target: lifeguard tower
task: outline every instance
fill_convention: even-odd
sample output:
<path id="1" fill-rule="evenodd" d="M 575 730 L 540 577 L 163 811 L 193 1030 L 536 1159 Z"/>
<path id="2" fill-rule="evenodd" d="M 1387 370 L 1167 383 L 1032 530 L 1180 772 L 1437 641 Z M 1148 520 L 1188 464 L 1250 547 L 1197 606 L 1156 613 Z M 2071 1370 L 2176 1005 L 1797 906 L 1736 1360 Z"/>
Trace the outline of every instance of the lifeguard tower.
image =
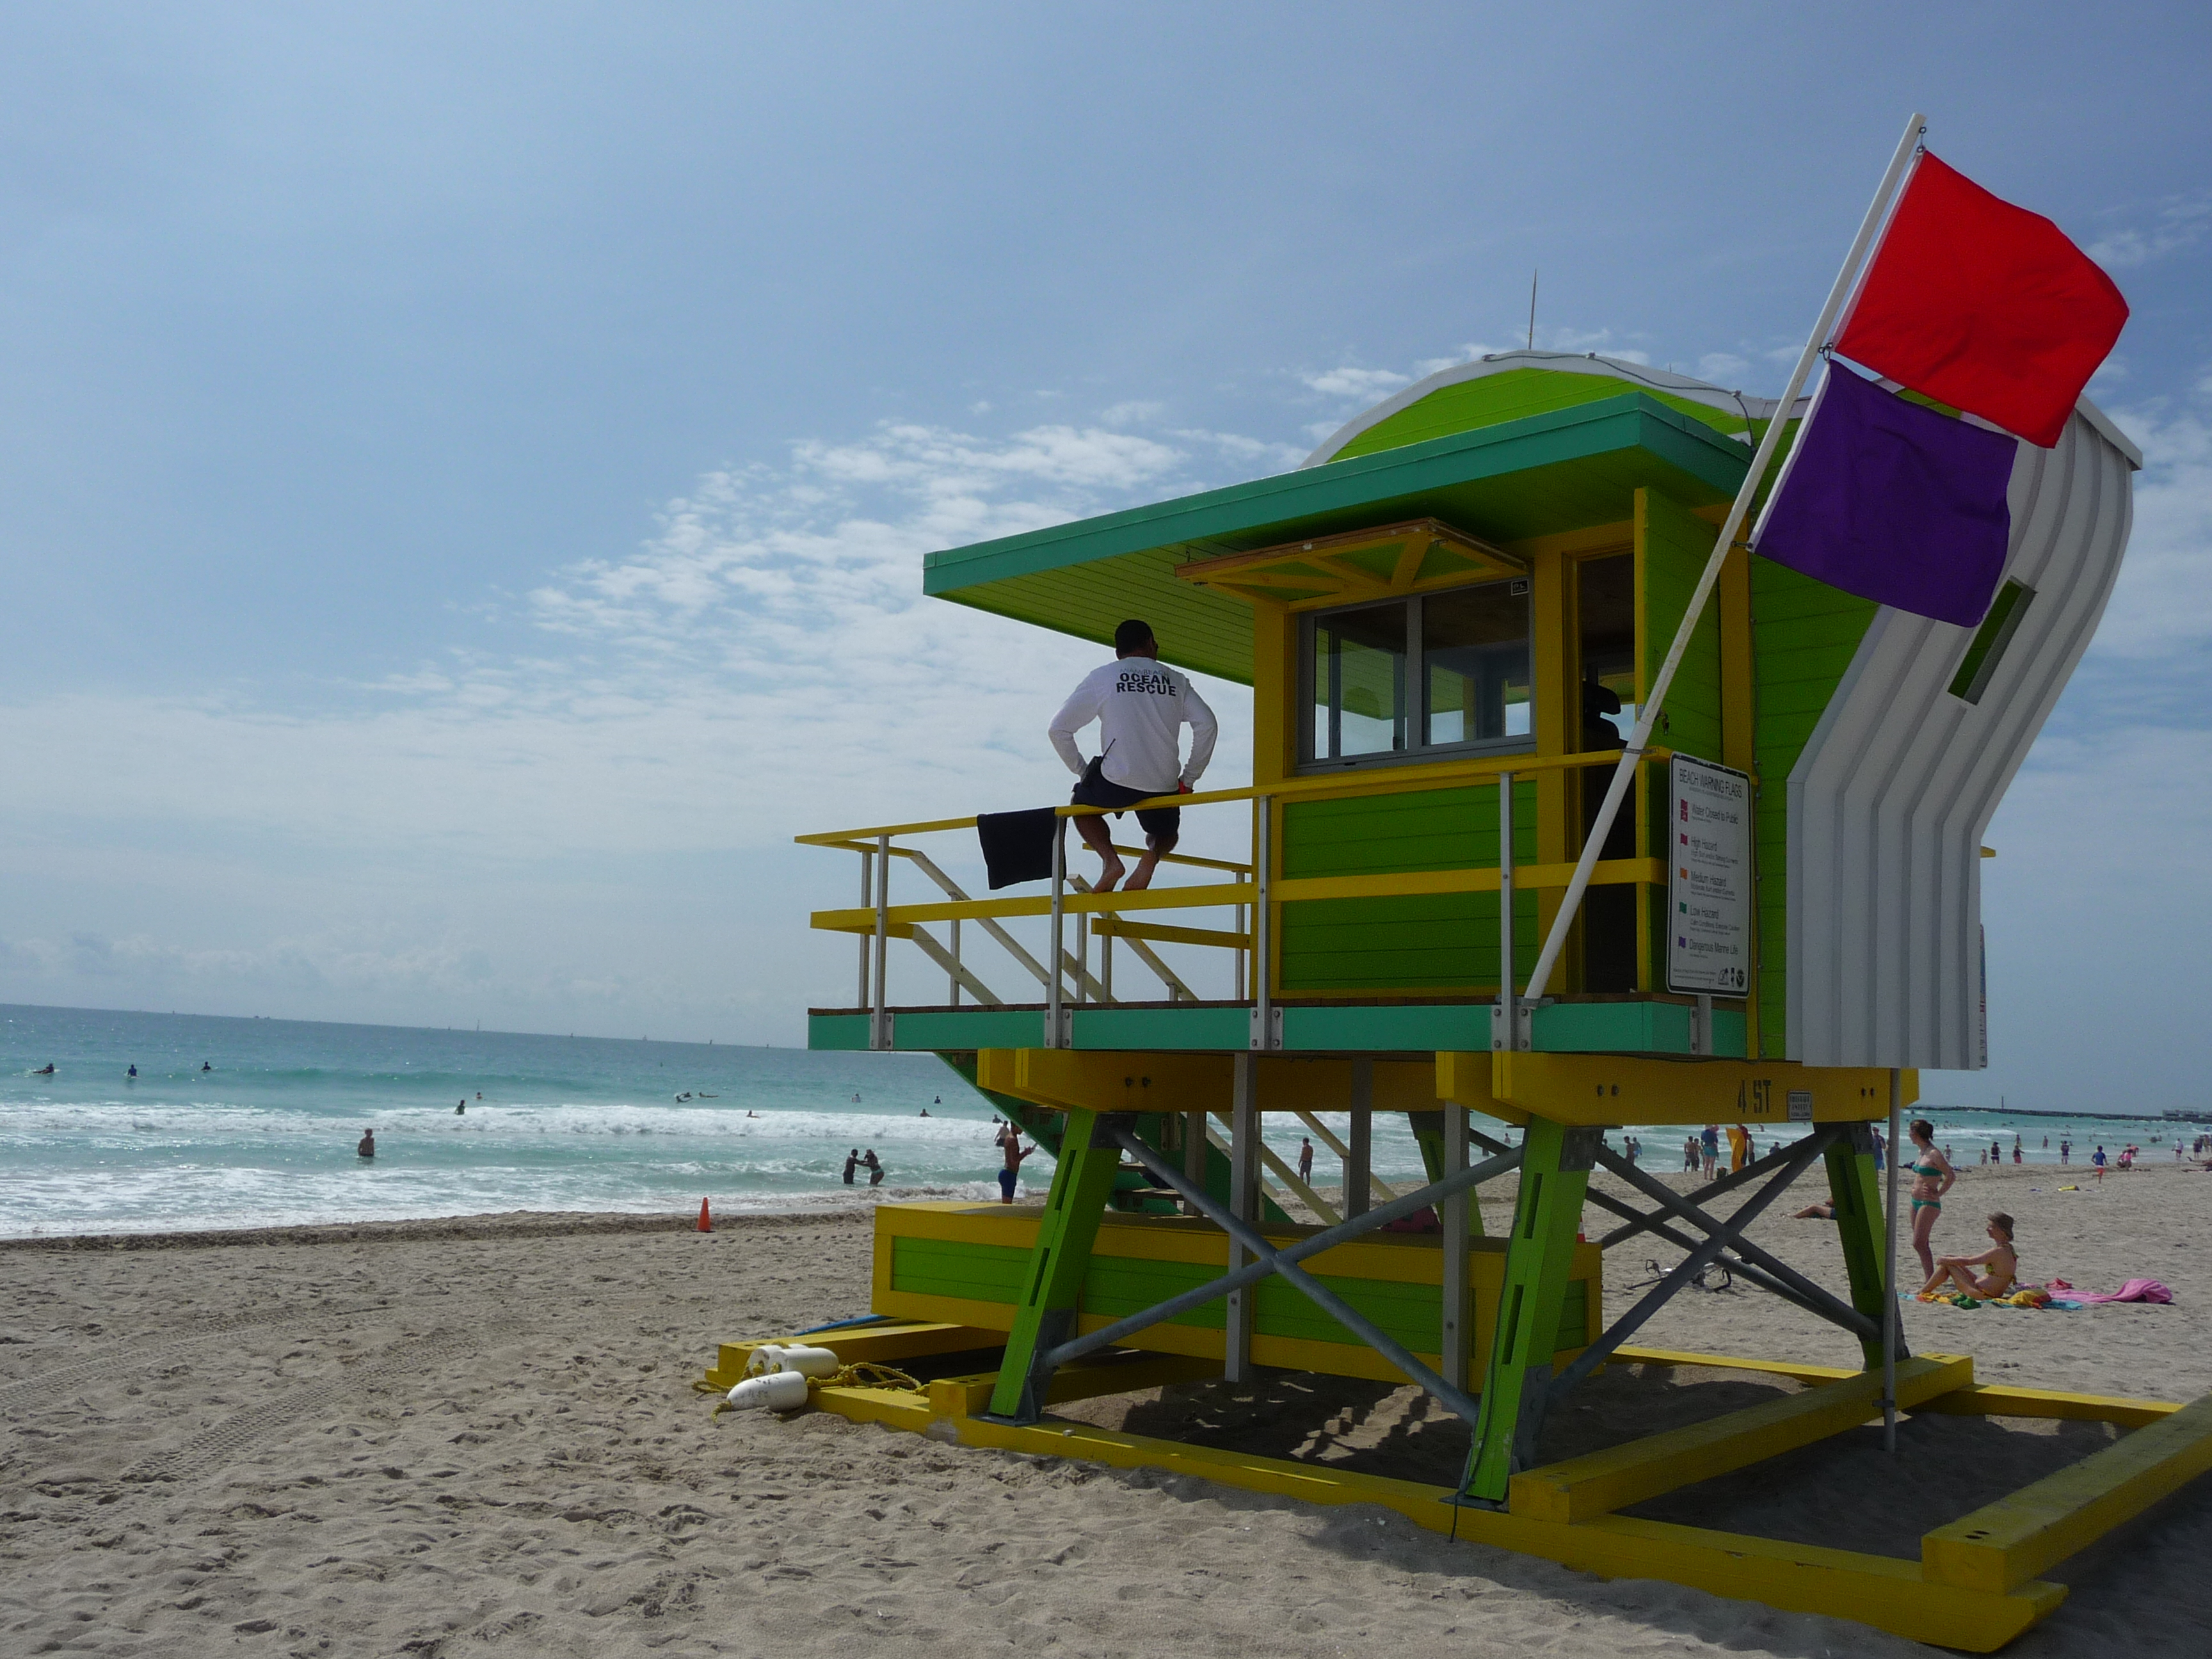
<path id="1" fill-rule="evenodd" d="M 812 920 L 859 940 L 854 1000 L 810 1012 L 811 1047 L 937 1052 L 1056 1156 L 1043 1205 L 889 1205 L 878 1211 L 872 1322 L 808 1340 L 924 1375 L 925 1391 L 825 1387 L 817 1406 L 976 1443 L 1176 1469 L 1314 1501 L 1383 1503 L 1430 1526 L 1609 1576 L 1657 1577 L 1978 1650 L 1996 1648 L 2056 1607 L 2064 1590 L 2035 1576 L 2212 1463 L 2212 1407 L 2089 1400 L 1976 1382 L 1970 1359 L 1907 1355 L 1895 1332 L 1873 1128 L 1916 1097 L 1916 1067 L 1985 1063 L 1978 871 L 1984 830 L 2096 628 L 2127 541 L 2135 448 L 2086 401 L 2054 449 L 2021 449 L 2003 587 L 1978 629 L 1884 610 L 1734 546 L 1604 845 L 1588 845 L 1632 714 L 1644 702 L 1766 428 L 1803 411 L 1601 356 L 1510 351 L 1439 372 L 1358 416 L 1288 474 L 930 556 L 927 592 L 1097 644 L 1130 615 L 1152 623 L 1170 661 L 1253 688 L 1252 783 L 1181 798 L 1194 815 L 1235 815 L 1245 857 L 1174 860 L 1175 884 L 1098 895 L 1064 860 L 1041 890 L 975 898 L 929 853 L 975 820 L 873 826 L 800 838 L 858 855 L 861 903 Z M 2106 1419 L 2134 1431 L 2081 1465 L 1927 1535 L 1917 1562 L 1634 1519 L 1623 1508 L 1882 1417 L 1885 1408 Z M 1416 1382 L 1471 1427 L 1472 1456 L 1424 1485 L 1127 1435 L 1053 1419 L 1055 1402 L 1261 1367 Z M 1837 1328 L 1836 1366 L 1735 1358 L 1807 1385 L 1777 1401 L 1561 1463 L 1540 1461 L 1545 1415 L 1605 1362 L 1692 1363 L 1630 1341 L 1665 1300 L 1715 1261 Z M 1790 1127 L 1781 1146 L 1686 1199 L 1606 1140 L 1608 1127 L 1716 1121 Z M 1743 1236 L 1750 1220 L 1817 1164 L 1833 1203 L 1850 1285 L 1841 1297 Z M 1683 1252 L 1680 1265 L 1608 1325 L 1601 1297 L 1606 1251 L 1656 1236 Z M 1261 1139 L 1267 1114 L 1289 1114 L 1345 1168 L 1340 1204 L 1312 1191 Z M 1428 1183 L 1395 1192 L 1370 1167 L 1376 1114 L 1406 1114 L 1424 1149 Z M 892 1006 L 888 957 L 914 950 L 945 975 L 941 1000 Z M 1485 1217 L 1477 1187 L 1517 1170 L 1512 1212 Z M 735 1342 L 708 1377 L 734 1382 L 753 1344 Z M 1593 1169 L 1616 1175 L 1641 1204 L 1591 1187 Z M 1588 896 L 1554 927 L 1587 854 Z M 1042 958 L 1006 927 L 1042 918 Z"/>

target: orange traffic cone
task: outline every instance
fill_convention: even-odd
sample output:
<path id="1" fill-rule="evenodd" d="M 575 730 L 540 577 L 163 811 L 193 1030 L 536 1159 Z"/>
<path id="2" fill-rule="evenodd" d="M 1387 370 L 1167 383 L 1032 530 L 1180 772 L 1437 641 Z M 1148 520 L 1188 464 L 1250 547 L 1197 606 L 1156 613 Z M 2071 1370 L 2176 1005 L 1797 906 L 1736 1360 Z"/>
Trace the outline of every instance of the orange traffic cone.
<path id="1" fill-rule="evenodd" d="M 711 1233 L 714 1230 L 711 1222 L 708 1200 L 702 1198 L 696 1227 L 696 1231 L 702 1233 Z"/>

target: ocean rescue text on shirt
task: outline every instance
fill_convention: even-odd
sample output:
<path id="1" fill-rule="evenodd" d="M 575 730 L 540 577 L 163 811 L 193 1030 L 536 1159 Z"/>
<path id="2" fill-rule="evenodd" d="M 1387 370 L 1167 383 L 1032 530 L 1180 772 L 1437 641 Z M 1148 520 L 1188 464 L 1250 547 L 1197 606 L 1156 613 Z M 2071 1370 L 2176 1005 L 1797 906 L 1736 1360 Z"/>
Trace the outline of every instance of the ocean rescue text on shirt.
<path id="1" fill-rule="evenodd" d="M 1156 668 L 1149 671 L 1124 670 L 1118 676 L 1115 688 L 1115 693 L 1150 694 L 1172 696 L 1179 695 L 1170 676 Z"/>

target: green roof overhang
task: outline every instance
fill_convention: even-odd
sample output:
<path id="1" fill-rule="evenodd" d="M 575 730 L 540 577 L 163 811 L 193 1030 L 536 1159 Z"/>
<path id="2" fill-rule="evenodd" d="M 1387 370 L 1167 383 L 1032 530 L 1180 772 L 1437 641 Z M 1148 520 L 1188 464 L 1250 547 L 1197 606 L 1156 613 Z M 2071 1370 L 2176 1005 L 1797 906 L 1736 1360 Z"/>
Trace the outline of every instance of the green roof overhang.
<path id="1" fill-rule="evenodd" d="M 1434 517 L 1481 539 L 1502 544 L 1628 520 L 1637 488 L 1656 486 L 1694 507 L 1732 498 L 1751 459 L 1748 447 L 1641 393 L 1631 393 L 1121 512 L 931 554 L 924 561 L 924 592 L 1104 644 L 1122 618 L 1139 616 L 1152 624 L 1169 662 L 1248 684 L 1253 679 L 1251 612 L 1247 604 L 1175 577 L 1179 564 L 1402 520 Z"/>

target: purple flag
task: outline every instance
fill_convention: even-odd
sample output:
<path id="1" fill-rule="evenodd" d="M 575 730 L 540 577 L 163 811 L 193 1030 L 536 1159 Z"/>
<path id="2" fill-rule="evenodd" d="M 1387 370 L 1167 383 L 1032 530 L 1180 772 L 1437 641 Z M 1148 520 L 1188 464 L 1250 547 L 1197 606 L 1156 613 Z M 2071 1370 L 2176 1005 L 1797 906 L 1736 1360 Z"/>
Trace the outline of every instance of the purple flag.
<path id="1" fill-rule="evenodd" d="M 1758 553 L 1848 592 L 1936 619 L 1972 628 L 1983 621 L 2005 563 L 2009 531 L 2007 491 L 2019 441 L 1916 404 L 1832 362 L 1753 541 Z"/>

